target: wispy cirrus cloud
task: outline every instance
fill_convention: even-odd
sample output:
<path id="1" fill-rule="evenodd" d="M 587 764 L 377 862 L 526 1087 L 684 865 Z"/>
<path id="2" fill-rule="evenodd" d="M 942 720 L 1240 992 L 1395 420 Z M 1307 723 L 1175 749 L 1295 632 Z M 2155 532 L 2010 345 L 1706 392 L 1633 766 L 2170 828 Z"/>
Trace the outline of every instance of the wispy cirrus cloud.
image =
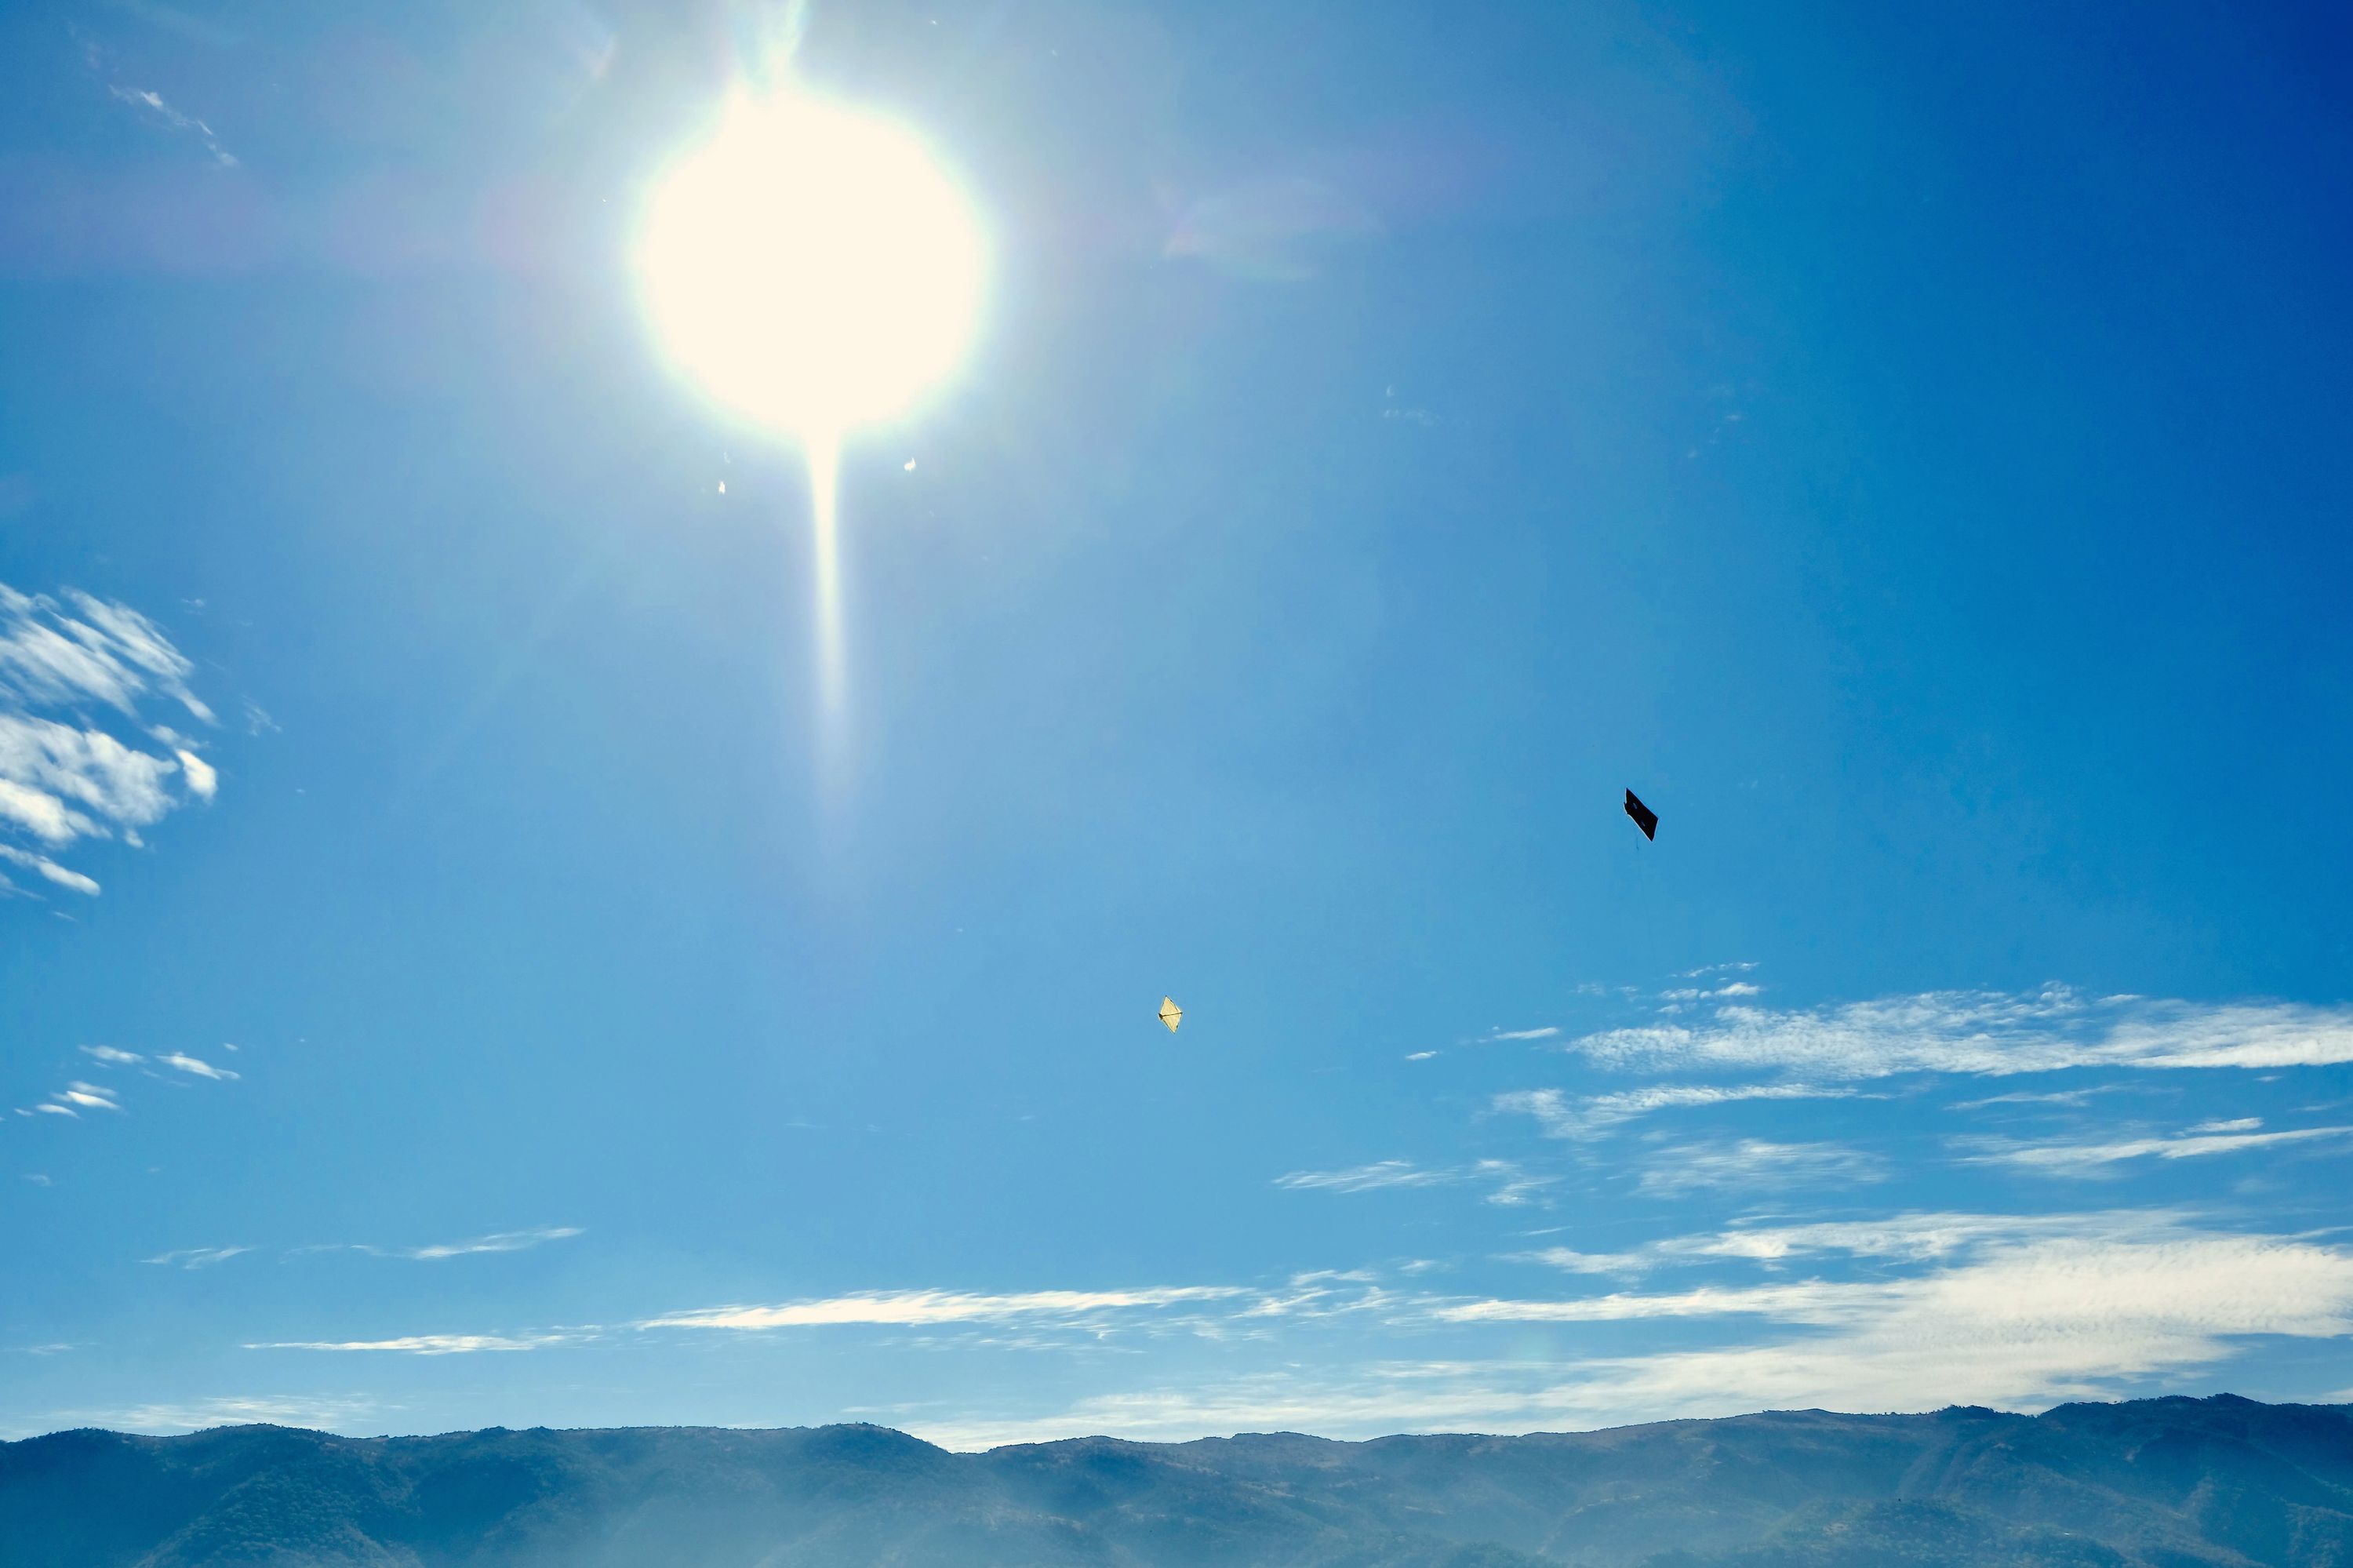
<path id="1" fill-rule="evenodd" d="M 1253 1293 L 1240 1287 L 1192 1286 L 1094 1291 L 1060 1289 L 990 1294 L 931 1289 L 856 1293 L 765 1306 L 732 1305 L 679 1312 L 639 1321 L 640 1330 L 683 1329 L 758 1331 L 779 1329 L 856 1325 L 902 1327 L 1044 1319 L 1072 1322 L 1110 1314 L 1156 1310 L 1174 1306 L 1229 1300 Z"/>
<path id="2" fill-rule="evenodd" d="M 55 885 L 86 895 L 95 895 L 101 890 L 96 880 L 64 866 L 44 855 L 0 842 L 0 862 L 16 865 L 31 872 Z M 8 892 L 14 887 L 0 874 L 0 892 Z M 0 800 L 0 818 L 6 815 L 6 802 Z"/>
<path id="3" fill-rule="evenodd" d="M 1588 1097 L 1573 1097 L 1557 1088 L 1504 1092 L 1493 1097 L 1493 1108 L 1501 1113 L 1527 1115 L 1536 1119 L 1546 1137 L 1583 1139 L 1601 1135 L 1623 1124 L 1662 1110 L 1757 1100 L 1850 1098 L 1859 1092 L 1850 1087 L 1816 1086 L 1801 1083 L 1737 1085 L 1660 1085 Z"/>
<path id="4" fill-rule="evenodd" d="M 2082 1177 L 2105 1174 L 2119 1163 L 2143 1159 L 2178 1160 L 2233 1154 L 2295 1144 L 2337 1141 L 2353 1135 L 2353 1127 L 2337 1126 L 2260 1132 L 2261 1118 L 2247 1118 L 2194 1127 L 2181 1133 L 2117 1139 L 2024 1141 L 1991 1137 L 1963 1138 L 1950 1140 L 1965 1163 L 2009 1166 L 2050 1174 Z"/>
<path id="5" fill-rule="evenodd" d="M 191 1055 L 178 1053 L 158 1054 L 156 1061 L 181 1073 L 215 1081 L 236 1081 L 241 1076 L 233 1070 L 219 1067 Z"/>
<path id="6" fill-rule="evenodd" d="M 102 601 L 78 590 L 67 590 L 63 603 L 46 596 L 29 596 L 0 584 L 0 686 L 22 705 L 74 707 L 93 702 L 111 707 L 128 718 L 151 694 L 170 698 L 203 723 L 214 723 L 214 714 L 186 686 L 195 667 L 152 620 L 119 602 Z"/>
<path id="7" fill-rule="evenodd" d="M 1693 980 L 1711 976 L 1741 974 L 1755 970 L 1760 965 L 1755 959 L 1702 966 L 1677 973 L 1675 979 Z"/>
<path id="8" fill-rule="evenodd" d="M 1485 1202 L 1503 1206 L 1517 1206 L 1558 1179 L 1553 1176 L 1530 1174 L 1514 1161 L 1486 1158 L 1467 1164 L 1432 1168 L 1397 1159 L 1334 1171 L 1296 1171 L 1273 1179 L 1273 1185 L 1287 1190 L 1355 1193 L 1389 1189 L 1446 1186 L 1466 1183 L 1493 1183 Z"/>
<path id="9" fill-rule="evenodd" d="M 375 1340 L 254 1342 L 242 1347 L 248 1350 L 339 1352 L 381 1352 L 431 1356 L 531 1351 L 565 1342 L 578 1336 L 564 1333 L 553 1332 L 515 1336 L 472 1334 L 428 1334 L 404 1336 Z"/>
<path id="10" fill-rule="evenodd" d="M 1665 1014 L 1674 1014 L 1689 1011 L 1702 1002 L 1727 998 L 1746 998 L 1760 995 L 1763 988 L 1754 983 L 1741 980 L 1731 980 L 1722 984 L 1672 988 L 1659 993 L 1662 1005 L 1660 1011 Z"/>
<path id="11" fill-rule="evenodd" d="M 514 1232 L 498 1233 L 461 1241 L 392 1250 L 390 1255 L 425 1262 L 466 1255 L 521 1251 L 586 1234 L 580 1226 L 549 1226 Z"/>
<path id="12" fill-rule="evenodd" d="M 1562 1246 L 1511 1255 L 1508 1260 L 1540 1264 L 1580 1274 L 1634 1275 L 1662 1268 L 1732 1262 L 1776 1267 L 1801 1259 L 1836 1256 L 1906 1263 L 1938 1262 L 1978 1246 L 2059 1237 L 2095 1236 L 2110 1239 L 2179 1230 L 2189 1217 L 2171 1209 L 2021 1214 L 1909 1211 L 1865 1219 L 1782 1224 L 1757 1223 L 1662 1239 L 1625 1251 L 1590 1254 Z"/>
<path id="13" fill-rule="evenodd" d="M 142 1054 L 103 1044 L 96 1045 L 84 1044 L 78 1047 L 80 1052 L 106 1064 L 117 1065 L 134 1065 L 145 1061 Z"/>
<path id="14" fill-rule="evenodd" d="M 1774 1070 L 1819 1081 L 1849 1083 L 1915 1073 L 2000 1076 L 2085 1067 L 2143 1069 L 2236 1068 L 2263 1070 L 2353 1062 L 2353 1008 L 2277 1002 L 2205 1003 L 2124 996 L 2092 1000 L 2055 984 L 2032 993 L 1935 992 L 1808 1010 L 1777 1011 L 1741 1005 L 1723 1005 L 1705 1024 L 1664 1023 L 1602 1032 L 1570 1042 L 1564 1048 L 1604 1067 L 1645 1071 Z"/>
<path id="15" fill-rule="evenodd" d="M 194 665 L 152 620 L 123 605 L 70 590 L 61 599 L 25 594 L 0 583 L 0 862 L 34 874 L 47 884 L 90 896 L 100 892 L 98 882 L 54 857 L 82 840 L 114 839 L 137 846 L 142 831 L 190 800 L 210 801 L 218 791 L 218 772 L 195 752 L 196 742 L 142 717 L 144 704 L 167 701 L 206 726 L 215 715 L 187 685 Z M 112 734 L 88 715 L 110 711 L 133 739 Z M 14 885 L 0 874 L 0 892 Z"/>
<path id="16" fill-rule="evenodd" d="M 75 1080 L 51 1097 L 51 1102 L 65 1107 L 121 1112 L 122 1108 L 116 1099 L 115 1092 L 105 1086 L 79 1080 Z"/>
<path id="17" fill-rule="evenodd" d="M 1887 1174 L 1880 1159 L 1843 1144 L 1829 1142 L 1782 1143 L 1756 1138 L 1733 1140 L 1712 1140 L 1664 1148 L 1651 1156 L 1638 1180 L 1642 1192 L 1655 1195 L 1677 1195 L 1712 1187 L 1753 1191 L 1817 1185 L 1843 1185 L 1879 1181 Z"/>
<path id="18" fill-rule="evenodd" d="M 1461 1179 L 1452 1170 L 1430 1170 L 1402 1160 L 1389 1160 L 1356 1167 L 1321 1171 L 1293 1171 L 1275 1179 L 1273 1185 L 1291 1190 L 1322 1190 L 1344 1192 L 1357 1192 L 1388 1188 L 1434 1186 Z"/>
<path id="19" fill-rule="evenodd" d="M 2084 1106 L 2094 1096 L 2120 1092 L 2128 1086 L 2109 1084 L 2044 1092 L 2017 1091 L 1948 1104 L 1945 1108 L 1956 1112 L 1979 1109 L 2007 1105 L 2052 1106 L 2073 1108 Z"/>
<path id="20" fill-rule="evenodd" d="M 210 126 L 203 120 L 178 111 L 153 90 L 136 89 L 115 83 L 109 86 L 109 95 L 116 101 L 130 105 L 164 128 L 192 136 L 199 142 L 215 163 L 225 167 L 235 167 L 238 161 L 221 143 Z"/>
<path id="21" fill-rule="evenodd" d="M 113 1046 L 83 1044 L 77 1048 L 103 1067 L 135 1067 L 149 1077 L 163 1077 L 149 1064 L 164 1066 L 192 1076 L 220 1082 L 237 1081 L 241 1075 L 184 1054 L 169 1053 L 151 1056 Z M 78 1119 L 86 1109 L 123 1113 L 121 1091 L 111 1086 L 77 1079 L 28 1110 L 18 1107 L 18 1115 L 28 1116 L 37 1112 Z"/>
<path id="22" fill-rule="evenodd" d="M 520 1252 L 554 1242 L 575 1238 L 586 1233 L 582 1226 L 543 1226 L 491 1234 L 453 1242 L 406 1246 L 364 1243 L 318 1244 L 290 1248 L 290 1255 L 342 1252 L 354 1252 L 375 1257 L 419 1261 L 438 1261 L 470 1255 Z"/>
<path id="23" fill-rule="evenodd" d="M 1295 1273 L 1279 1287 L 1184 1286 L 1112 1289 L 1054 1288 L 1008 1292 L 922 1289 L 861 1291 L 770 1304 L 730 1304 L 669 1313 L 620 1325 L 633 1331 L 686 1330 L 754 1334 L 808 1329 L 965 1330 L 985 1331 L 978 1343 L 1039 1348 L 1071 1344 L 1073 1334 L 1097 1343 L 1131 1331 L 1155 1334 L 1176 1330 L 1208 1339 L 1266 1338 L 1278 1325 L 1320 1325 L 1398 1312 L 1418 1320 L 1426 1315 L 1424 1298 L 1390 1293 L 1368 1268 Z M 247 1349 L 442 1355 L 573 1345 L 607 1338 L 615 1330 L 603 1325 L 570 1325 L 521 1331 L 411 1334 L 372 1339 L 256 1341 Z"/>
<path id="24" fill-rule="evenodd" d="M 204 1247 L 177 1249 L 140 1260 L 147 1264 L 193 1270 L 212 1266 L 256 1250 L 249 1246 L 237 1245 L 223 1247 Z"/>

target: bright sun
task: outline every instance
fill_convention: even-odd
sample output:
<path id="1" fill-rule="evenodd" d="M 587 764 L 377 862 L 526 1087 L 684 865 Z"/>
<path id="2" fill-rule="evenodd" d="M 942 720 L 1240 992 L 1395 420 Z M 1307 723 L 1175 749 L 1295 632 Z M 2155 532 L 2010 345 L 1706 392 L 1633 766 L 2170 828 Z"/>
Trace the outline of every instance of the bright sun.
<path id="1" fill-rule="evenodd" d="M 679 157 L 651 196 L 636 259 L 649 313 L 670 355 L 714 397 L 766 428 L 798 439 L 808 461 L 815 552 L 816 627 L 821 694 L 829 715 L 841 710 L 846 666 L 839 566 L 837 498 L 840 441 L 852 428 L 894 417 L 955 368 L 975 334 L 987 261 L 979 227 L 962 193 L 913 133 L 881 118 L 802 93 L 734 98 L 709 139 Z"/>
<path id="2" fill-rule="evenodd" d="M 851 428 L 896 416 L 958 364 L 976 330 L 985 280 L 987 250 L 970 205 L 917 137 L 889 121 L 809 95 L 733 99 L 711 137 L 679 158 L 652 196 L 638 247 L 638 266 L 654 326 L 676 361 L 715 397 L 763 425 L 798 436 L 813 450 L 830 446 Z"/>

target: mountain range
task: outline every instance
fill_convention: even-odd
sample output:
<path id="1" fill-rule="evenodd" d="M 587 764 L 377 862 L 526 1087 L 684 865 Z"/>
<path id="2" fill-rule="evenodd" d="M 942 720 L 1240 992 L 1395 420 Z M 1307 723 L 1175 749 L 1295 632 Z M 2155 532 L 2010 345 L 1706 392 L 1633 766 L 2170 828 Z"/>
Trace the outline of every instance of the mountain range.
<path id="1" fill-rule="evenodd" d="M 1570 1434 L 1395 1436 L 1356 1443 L 1277 1433 L 1165 1445 L 1089 1438 L 956 1454 L 887 1428 L 529 1430 L 363 1439 L 258 1425 L 162 1438 L 81 1429 L 0 1445 L 0 1563 L 10 1568 L 1863 1568 L 1879 1564 L 2353 1568 L 2353 1405 L 2272 1405 L 2228 1395 L 2063 1405 L 2035 1417 L 1968 1407 L 1906 1416 L 1782 1412 Z"/>

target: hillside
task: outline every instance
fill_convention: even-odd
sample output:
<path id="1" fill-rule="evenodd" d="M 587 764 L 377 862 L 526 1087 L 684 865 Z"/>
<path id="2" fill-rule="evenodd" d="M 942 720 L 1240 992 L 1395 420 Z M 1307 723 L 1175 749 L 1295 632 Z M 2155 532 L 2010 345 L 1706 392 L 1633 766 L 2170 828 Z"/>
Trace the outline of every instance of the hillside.
<path id="1" fill-rule="evenodd" d="M 2222 1396 L 2062 1406 L 2036 1418 L 1965 1408 L 1911 1417 L 1779 1413 L 1569 1435 L 1397 1436 L 1356 1444 L 1271 1434 L 1165 1446 L 1086 1439 L 955 1455 L 888 1429 L 505 1431 L 364 1440 L 259 1425 L 159 1438 L 83 1430 L 0 1445 L 0 1561 L 14 1568 L 195 1568 L 195 1564 L 362 1565 L 376 1568 L 841 1568 L 862 1565 L 1370 1568 L 1852 1568 L 1891 1563 L 2353 1568 L 2353 1407 L 2269 1405 Z"/>

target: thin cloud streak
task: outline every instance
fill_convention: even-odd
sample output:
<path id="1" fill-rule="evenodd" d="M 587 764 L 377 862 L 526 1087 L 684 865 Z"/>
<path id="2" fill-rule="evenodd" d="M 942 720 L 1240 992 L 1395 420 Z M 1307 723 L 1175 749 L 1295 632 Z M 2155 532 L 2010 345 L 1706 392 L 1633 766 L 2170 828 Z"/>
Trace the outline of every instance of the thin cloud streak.
<path id="1" fill-rule="evenodd" d="M 463 1256 L 525 1251 L 549 1243 L 572 1238 L 586 1234 L 582 1226 L 544 1226 L 523 1230 L 489 1234 L 456 1242 L 404 1247 L 365 1243 L 308 1245 L 289 1249 L 289 1255 L 344 1251 L 356 1252 L 370 1256 L 416 1261 L 439 1261 Z"/>
<path id="2" fill-rule="evenodd" d="M 2105 1174 L 2107 1167 L 2142 1158 L 2174 1160 L 2234 1154 L 2249 1150 L 2353 1136 L 2353 1127 L 2339 1126 L 2267 1132 L 2208 1132 L 2095 1142 L 2070 1141 L 2025 1142 L 1996 1138 L 1956 1139 L 1952 1142 L 1964 1163 L 2007 1166 L 2056 1175 L 2084 1176 Z"/>
<path id="3" fill-rule="evenodd" d="M 137 109 L 166 129 L 195 137 L 216 164 L 224 167 L 236 167 L 238 160 L 222 145 L 207 122 L 175 109 L 154 90 L 130 88 L 118 83 L 111 83 L 108 90 L 111 98 Z"/>
<path id="4" fill-rule="evenodd" d="M 386 1352 L 434 1356 L 486 1352 L 511 1352 L 530 1351 L 565 1341 L 571 1335 L 542 1334 L 521 1337 L 451 1334 L 426 1334 L 375 1340 L 258 1342 L 243 1345 L 246 1350 L 339 1352 Z"/>
<path id="5" fill-rule="evenodd" d="M 1343 1192 L 1357 1192 L 1391 1188 L 1442 1185 L 1461 1179 L 1455 1171 L 1420 1168 L 1407 1160 L 1390 1160 L 1357 1167 L 1324 1171 L 1299 1171 L 1276 1178 L 1272 1185 L 1288 1190 L 1321 1190 Z"/>
<path id="6" fill-rule="evenodd" d="M 1664 1150 L 1653 1156 L 1638 1179 L 1641 1192 L 1654 1195 L 1678 1195 L 1706 1188 L 1765 1189 L 1875 1182 L 1886 1178 L 1884 1164 L 1873 1156 L 1835 1142 L 1783 1143 L 1748 1138 L 1741 1140 L 1697 1143 Z"/>
<path id="7" fill-rule="evenodd" d="M 1731 1004 L 1716 1010 L 1713 1022 L 1693 1025 L 1668 1023 L 1603 1032 L 1571 1042 L 1563 1048 L 1605 1067 L 1648 1071 L 1777 1070 L 1817 1080 L 1855 1082 L 1915 1073 L 2002 1076 L 2088 1067 L 2174 1070 L 2199 1068 L 2263 1070 L 2353 1062 L 2353 1009 L 2277 1002 L 2212 1004 L 2130 997 L 2087 1000 L 2063 986 L 2031 993 L 1937 992 L 1788 1012 Z"/>
<path id="8" fill-rule="evenodd" d="M 140 1260 L 144 1263 L 191 1270 L 211 1266 L 253 1251 L 253 1247 L 239 1245 L 222 1247 L 177 1249 Z"/>
<path id="9" fill-rule="evenodd" d="M 52 1096 L 52 1100 L 62 1105 L 111 1111 L 120 1113 L 122 1108 L 116 1099 L 114 1091 L 100 1086 L 75 1080 L 65 1089 Z"/>
<path id="10" fill-rule="evenodd" d="M 434 1245 L 399 1251 L 395 1255 L 420 1261 L 432 1261 L 459 1256 L 526 1250 L 550 1242 L 575 1237 L 585 1233 L 581 1227 L 561 1226 L 491 1234 L 455 1243 Z"/>
<path id="11" fill-rule="evenodd" d="M 1533 1195 L 1557 1181 L 1556 1176 L 1527 1174 L 1514 1161 L 1488 1159 L 1458 1167 L 1425 1168 L 1408 1160 L 1393 1160 L 1335 1171 L 1298 1171 L 1274 1179 L 1272 1185 L 1286 1190 L 1355 1193 L 1397 1188 L 1422 1188 L 1491 1181 L 1496 1184 L 1483 1201 L 1500 1206 L 1518 1206 L 1528 1202 Z"/>
<path id="12" fill-rule="evenodd" d="M 1746 1263 L 1772 1268 L 1800 1258 L 1833 1255 L 1902 1263 L 1937 1262 L 1989 1244 L 2063 1237 L 2115 1238 L 2157 1234 L 2180 1229 L 2191 1216 L 2175 1210 L 2128 1210 L 2033 1214 L 1998 1214 L 1947 1212 L 1905 1212 L 1873 1219 L 1736 1225 L 1724 1230 L 1670 1237 L 1617 1253 L 1583 1253 L 1562 1245 L 1506 1255 L 1506 1261 L 1539 1264 L 1579 1274 L 1622 1275 L 1724 1263 Z"/>
<path id="13" fill-rule="evenodd" d="M 698 1329 L 757 1331 L 786 1328 L 873 1325 L 902 1327 L 942 1324 L 1009 1322 L 1030 1319 L 1078 1319 L 1106 1312 L 1154 1310 L 1176 1305 L 1227 1300 L 1252 1293 L 1236 1287 L 1179 1287 L 1104 1291 L 1047 1290 L 996 1295 L 935 1290 L 867 1292 L 768 1306 L 732 1305 L 670 1314 L 637 1323 L 640 1330 Z"/>
<path id="14" fill-rule="evenodd" d="M 177 1053 L 160 1054 L 155 1058 L 159 1063 L 188 1075 L 216 1081 L 236 1081 L 242 1075 L 232 1070 L 218 1067 L 195 1057 Z"/>
<path id="15" fill-rule="evenodd" d="M 1537 1120 L 1544 1136 L 1560 1139 L 1587 1139 L 1600 1136 L 1623 1124 L 1661 1110 L 1759 1100 L 1853 1098 L 1859 1091 L 1847 1087 L 1820 1087 L 1801 1083 L 1720 1086 L 1657 1086 L 1574 1099 L 1557 1088 L 1504 1092 L 1493 1097 L 1493 1108 L 1499 1113 L 1529 1115 Z"/>

